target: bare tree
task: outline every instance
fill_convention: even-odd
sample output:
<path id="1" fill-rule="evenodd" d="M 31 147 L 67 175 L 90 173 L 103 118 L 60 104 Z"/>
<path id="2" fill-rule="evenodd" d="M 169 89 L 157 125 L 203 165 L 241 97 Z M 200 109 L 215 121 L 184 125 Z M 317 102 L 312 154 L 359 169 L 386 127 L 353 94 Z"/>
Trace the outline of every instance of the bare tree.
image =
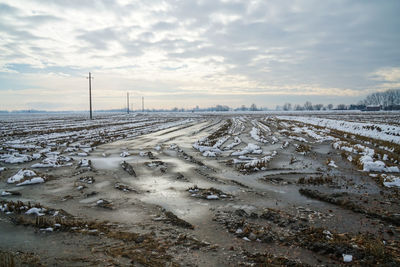
<path id="1" fill-rule="evenodd" d="M 257 111 L 258 110 L 256 105 L 253 103 L 252 105 L 251 103 L 250 110 L 251 111 Z"/>
<path id="2" fill-rule="evenodd" d="M 311 102 L 310 101 L 306 101 L 306 103 L 304 105 L 304 109 L 307 110 L 313 110 L 313 107 Z"/>
<path id="3" fill-rule="evenodd" d="M 292 105 L 289 103 L 285 103 L 283 106 L 283 110 L 287 111 L 292 110 Z"/>
<path id="4" fill-rule="evenodd" d="M 321 110 L 323 108 L 323 104 L 315 104 L 313 107 L 314 110 Z"/>

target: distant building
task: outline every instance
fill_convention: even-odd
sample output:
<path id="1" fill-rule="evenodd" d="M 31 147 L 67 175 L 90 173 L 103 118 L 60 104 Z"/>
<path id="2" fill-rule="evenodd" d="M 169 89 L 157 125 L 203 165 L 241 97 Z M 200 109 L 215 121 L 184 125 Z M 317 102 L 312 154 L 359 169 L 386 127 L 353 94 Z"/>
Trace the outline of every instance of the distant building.
<path id="1" fill-rule="evenodd" d="M 379 111 L 381 110 L 381 106 L 379 105 L 368 105 L 367 107 L 366 105 L 365 111 Z"/>

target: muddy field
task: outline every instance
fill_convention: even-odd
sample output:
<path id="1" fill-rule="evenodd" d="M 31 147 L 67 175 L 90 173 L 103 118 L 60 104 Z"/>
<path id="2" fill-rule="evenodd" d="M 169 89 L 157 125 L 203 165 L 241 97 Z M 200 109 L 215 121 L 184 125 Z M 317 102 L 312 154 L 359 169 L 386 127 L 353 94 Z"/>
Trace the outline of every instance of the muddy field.
<path id="1" fill-rule="evenodd" d="M 377 265 L 400 266 L 400 234 L 400 113 L 339 113 L 329 112 L 300 114 L 199 114 L 195 113 L 102 115 L 89 122 L 84 115 L 19 115 L 0 117 L 0 266 L 256 266 L 260 265 L 273 266 Z"/>

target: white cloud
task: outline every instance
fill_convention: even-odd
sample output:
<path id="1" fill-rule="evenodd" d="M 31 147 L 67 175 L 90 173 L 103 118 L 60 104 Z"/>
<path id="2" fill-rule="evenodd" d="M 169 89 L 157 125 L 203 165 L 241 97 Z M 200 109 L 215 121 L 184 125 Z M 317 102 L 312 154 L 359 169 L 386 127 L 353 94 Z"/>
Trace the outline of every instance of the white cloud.
<path id="1" fill-rule="evenodd" d="M 391 68 L 386 68 L 380 69 L 377 71 L 371 74 L 371 78 L 374 80 L 389 82 L 400 82 L 400 67 L 389 67 Z"/>
<path id="2" fill-rule="evenodd" d="M 64 1 L 39 0 L 35 1 L 20 1 L 4 0 L 0 10 L 0 35 L 0 75 L 0 79 L 10 79 L 0 83 L 0 92 L 9 105 L 14 93 L 7 84 L 13 83 L 12 89 L 19 88 L 12 73 L 20 73 L 21 89 L 31 88 L 44 98 L 49 94 L 49 102 L 52 95 L 72 94 L 67 97 L 74 103 L 74 88 L 86 88 L 84 77 L 89 70 L 96 75 L 95 84 L 99 99 L 114 98 L 108 103 L 103 99 L 102 106 L 118 105 L 118 96 L 129 88 L 136 88 L 137 93 L 155 96 L 166 94 L 185 95 L 267 95 L 330 95 L 340 97 L 361 95 L 372 88 L 398 85 L 400 80 L 400 68 L 386 68 L 398 64 L 400 39 L 397 10 L 400 2 L 388 0 L 385 5 L 369 1 L 268 1 L 221 1 L 217 0 L 187 1 L 166 1 L 162 0 L 132 1 L 125 0 L 111 1 L 101 0 L 93 2 L 76 0 Z M 21 90 L 30 98 L 33 93 Z M 230 97 L 225 98 L 228 105 Z"/>

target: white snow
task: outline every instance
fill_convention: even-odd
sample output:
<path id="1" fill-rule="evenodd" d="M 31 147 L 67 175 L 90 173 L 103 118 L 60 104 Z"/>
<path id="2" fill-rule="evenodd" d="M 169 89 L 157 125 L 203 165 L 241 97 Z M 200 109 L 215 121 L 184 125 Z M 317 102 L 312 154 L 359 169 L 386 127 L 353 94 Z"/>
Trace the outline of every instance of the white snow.
<path id="1" fill-rule="evenodd" d="M 353 256 L 348 254 L 342 254 L 343 258 L 343 261 L 346 262 L 352 262 L 353 258 Z"/>
<path id="2" fill-rule="evenodd" d="M 238 156 L 248 154 L 261 154 L 262 152 L 261 148 L 257 145 L 250 143 L 248 143 L 248 145 L 246 147 L 239 151 L 234 152 L 230 155 L 234 156 Z"/>
<path id="3" fill-rule="evenodd" d="M 38 216 L 42 216 L 46 214 L 42 213 L 41 212 L 45 211 L 41 208 L 32 208 L 30 209 L 24 213 L 28 215 L 29 215 L 33 214 Z"/>
<path id="4" fill-rule="evenodd" d="M 268 143 L 268 140 L 261 136 L 261 131 L 257 128 L 255 127 L 254 126 L 250 132 L 250 136 L 255 140 L 262 143 Z"/>
<path id="5" fill-rule="evenodd" d="M 159 145 L 158 145 L 153 148 L 157 151 L 160 151 L 161 150 L 161 146 Z"/>
<path id="6" fill-rule="evenodd" d="M 220 198 L 216 195 L 208 195 L 207 198 L 209 200 L 217 200 Z"/>
<path id="7" fill-rule="evenodd" d="M 400 188 L 400 177 L 398 177 L 391 175 L 382 174 L 382 178 L 384 179 L 383 185 L 387 187 L 396 187 Z"/>
<path id="8" fill-rule="evenodd" d="M 126 157 L 130 156 L 130 153 L 126 151 L 123 151 L 120 155 L 120 157 Z"/>
<path id="9" fill-rule="evenodd" d="M 330 163 L 329 161 L 328 166 L 336 168 L 338 168 L 338 166 L 336 165 L 334 160 L 330 160 Z"/>
<path id="10" fill-rule="evenodd" d="M 327 128 L 341 131 L 362 136 L 397 143 L 395 144 L 400 144 L 400 136 L 398 135 L 400 131 L 400 127 L 398 126 L 382 124 L 363 123 L 359 122 L 351 122 L 339 120 L 326 119 L 313 117 L 289 116 L 279 116 L 278 118 L 283 120 L 296 121 Z"/>
<path id="11" fill-rule="evenodd" d="M 42 160 L 42 161 L 43 162 L 34 164 L 30 167 L 35 168 L 54 168 L 68 166 L 72 166 L 72 163 L 64 163 L 72 161 L 72 158 L 63 156 L 53 155 Z"/>
<path id="12" fill-rule="evenodd" d="M 40 231 L 48 232 L 52 232 L 55 230 L 51 227 L 46 227 L 48 228 L 41 228 Z"/>
<path id="13" fill-rule="evenodd" d="M 387 167 L 384 162 L 378 160 L 376 161 L 372 160 L 374 159 L 369 155 L 364 155 L 359 159 L 360 163 L 363 165 L 363 171 L 368 172 L 399 172 L 399 168 L 396 166 L 391 167 Z"/>
<path id="14" fill-rule="evenodd" d="M 7 169 L 4 167 L 0 167 L 0 173 L 5 170 Z"/>
<path id="15" fill-rule="evenodd" d="M 1 194 L 1 196 L 6 196 L 13 195 L 11 193 L 7 191 L 3 191 Z"/>
<path id="16" fill-rule="evenodd" d="M 32 178 L 28 180 L 26 180 L 20 183 L 16 184 L 16 186 L 30 185 L 33 184 L 43 183 L 46 181 L 43 178 L 39 177 L 35 177 L 33 178 Z"/>
<path id="17" fill-rule="evenodd" d="M 9 178 L 8 177 L 7 183 L 15 183 L 20 181 L 27 177 L 32 177 L 37 176 L 35 172 L 30 170 L 21 169 L 13 176 Z"/>
<path id="18" fill-rule="evenodd" d="M 17 153 L 12 153 L 14 154 L 4 154 L 0 155 L 0 161 L 7 163 L 14 164 L 15 164 L 32 161 L 32 157 L 31 156 Z"/>
<path id="19" fill-rule="evenodd" d="M 288 136 L 289 138 L 294 140 L 307 143 L 307 140 L 305 138 L 297 136 Z"/>
<path id="20" fill-rule="evenodd" d="M 209 142 L 209 140 L 205 138 L 199 140 L 192 145 L 193 147 L 194 148 L 200 152 L 203 153 L 203 156 L 210 157 L 214 157 L 223 152 L 220 150 L 220 146 L 227 141 L 230 137 L 231 136 L 225 136 L 221 138 L 212 146 L 207 145 Z"/>
<path id="21" fill-rule="evenodd" d="M 216 151 L 204 151 L 202 155 L 205 157 L 216 157 L 217 155 Z"/>
<path id="22" fill-rule="evenodd" d="M 241 139 L 239 137 L 235 136 L 234 139 L 234 141 L 225 147 L 224 150 L 229 150 L 238 145 L 241 143 Z"/>
<path id="23" fill-rule="evenodd" d="M 86 159 L 81 159 L 78 163 L 79 166 L 82 167 L 90 167 L 90 160 Z"/>

